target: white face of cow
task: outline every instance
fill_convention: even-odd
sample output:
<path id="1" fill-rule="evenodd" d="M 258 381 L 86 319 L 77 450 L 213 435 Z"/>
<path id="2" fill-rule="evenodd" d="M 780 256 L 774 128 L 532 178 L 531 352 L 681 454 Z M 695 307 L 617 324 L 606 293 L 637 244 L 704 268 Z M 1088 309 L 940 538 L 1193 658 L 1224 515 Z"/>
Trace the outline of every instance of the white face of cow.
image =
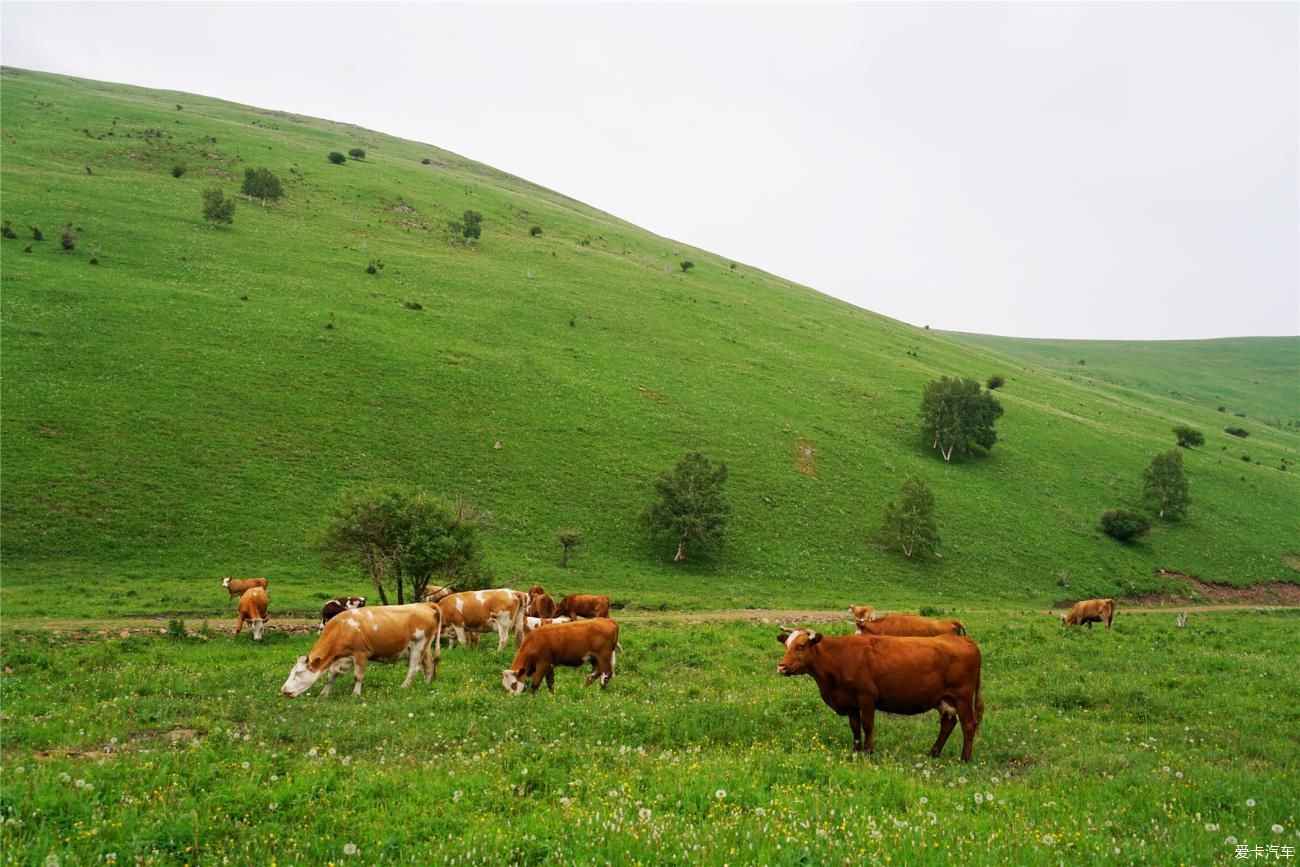
<path id="1" fill-rule="evenodd" d="M 221 583 L 224 588 L 228 588 L 230 583 L 231 579 L 230 577 L 224 577 Z"/>
<path id="2" fill-rule="evenodd" d="M 281 689 L 282 694 L 289 697 L 296 697 L 307 691 L 316 681 L 321 673 L 311 671 L 308 665 L 308 656 L 299 656 Z"/>
<path id="3" fill-rule="evenodd" d="M 517 673 L 510 669 L 502 669 L 502 680 L 503 686 L 509 694 L 517 696 L 523 694 L 527 685 L 525 680 L 519 677 Z"/>
<path id="4" fill-rule="evenodd" d="M 355 610 L 364 606 L 366 602 L 365 597 L 352 597 L 346 604 L 346 608 L 350 610 Z"/>
<path id="5" fill-rule="evenodd" d="M 252 623 L 253 638 L 258 641 L 262 640 L 264 621 L 262 620 L 254 620 Z"/>

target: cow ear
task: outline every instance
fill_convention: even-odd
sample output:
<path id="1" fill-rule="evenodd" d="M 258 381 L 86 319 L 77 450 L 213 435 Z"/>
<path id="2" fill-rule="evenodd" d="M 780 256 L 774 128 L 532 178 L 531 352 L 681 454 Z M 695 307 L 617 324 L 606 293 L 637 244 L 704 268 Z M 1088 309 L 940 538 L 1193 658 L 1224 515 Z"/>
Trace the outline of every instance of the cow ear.
<path id="1" fill-rule="evenodd" d="M 782 644 L 786 644 L 791 634 L 787 632 L 780 632 L 777 637 L 777 641 Z"/>
<path id="2" fill-rule="evenodd" d="M 811 646 L 816 644 L 821 641 L 822 637 L 823 637 L 821 633 L 816 632 L 812 632 L 809 636 L 808 641 L 808 645 Z"/>

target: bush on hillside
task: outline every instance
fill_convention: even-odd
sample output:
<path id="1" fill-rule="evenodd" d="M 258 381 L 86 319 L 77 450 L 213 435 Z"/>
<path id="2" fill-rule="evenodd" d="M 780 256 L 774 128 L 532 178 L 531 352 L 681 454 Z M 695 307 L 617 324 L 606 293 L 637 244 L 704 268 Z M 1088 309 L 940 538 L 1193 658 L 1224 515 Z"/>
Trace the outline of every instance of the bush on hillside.
<path id="1" fill-rule="evenodd" d="M 476 211 L 468 210 L 463 213 L 462 219 L 463 223 L 462 233 L 466 239 L 475 239 L 480 238 L 481 232 L 482 214 Z"/>
<path id="2" fill-rule="evenodd" d="M 680 267 L 683 273 L 687 272 L 694 267 L 694 263 L 688 260 L 680 262 Z"/>
<path id="3" fill-rule="evenodd" d="M 1183 470 L 1182 452 L 1175 449 L 1155 456 L 1151 464 L 1144 472 L 1144 494 L 1155 506 L 1161 519 L 1176 520 L 1184 515 L 1190 503 L 1189 485 Z"/>
<path id="4" fill-rule="evenodd" d="M 360 148 L 353 148 L 348 151 L 348 155 L 357 160 L 364 160 L 366 156 L 366 152 Z"/>
<path id="5" fill-rule="evenodd" d="M 32 241 L 44 241 L 43 234 L 39 228 L 35 226 L 31 226 L 32 236 Z"/>
<path id="6" fill-rule="evenodd" d="M 991 391 L 999 388 L 1005 385 L 1005 378 L 1001 375 L 994 374 L 986 382 L 986 388 Z"/>
<path id="7" fill-rule="evenodd" d="M 1230 435 L 1241 438 L 1245 438 L 1249 436 L 1248 431 L 1243 428 L 1237 427 L 1227 427 L 1223 430 Z"/>
<path id="8" fill-rule="evenodd" d="M 222 223 L 228 224 L 233 223 L 233 215 L 236 202 L 232 199 L 227 199 L 221 189 L 215 187 L 205 190 L 201 193 L 203 204 L 202 212 L 210 227 Z"/>
<path id="9" fill-rule="evenodd" d="M 421 159 L 421 165 L 431 165 L 432 161 L 430 158 L 426 157 Z"/>
<path id="10" fill-rule="evenodd" d="M 882 517 L 882 525 L 876 537 L 888 547 L 902 551 L 907 558 L 922 557 L 937 551 L 939 540 L 934 514 L 934 496 L 927 484 L 915 475 L 909 477 L 902 483 L 899 502 L 890 501 L 885 504 Z"/>
<path id="11" fill-rule="evenodd" d="M 76 231 L 73 225 L 69 222 L 60 234 L 60 245 L 63 250 L 68 251 L 75 249 L 77 241 Z"/>
<path id="12" fill-rule="evenodd" d="M 529 232 L 530 236 L 535 237 L 542 235 L 542 227 L 535 225 L 530 228 Z"/>
<path id="13" fill-rule="evenodd" d="M 420 489 L 385 486 L 345 494 L 332 510 L 315 544 L 328 567 L 352 564 L 372 581 L 383 605 L 389 604 L 387 591 L 395 588 L 398 604 L 417 601 L 429 584 L 452 585 L 458 590 L 481 589 L 490 577 L 483 564 L 482 534 L 491 526 L 491 516 L 460 500 L 453 502 L 437 498 Z"/>
<path id="14" fill-rule="evenodd" d="M 177 164 L 172 167 L 171 173 L 174 178 L 181 178 L 187 171 L 187 167 L 181 164 Z"/>
<path id="15" fill-rule="evenodd" d="M 16 239 L 17 235 L 9 220 L 4 220 L 0 225 L 0 237 L 7 239 Z"/>
<path id="16" fill-rule="evenodd" d="M 1172 430 L 1176 437 L 1177 443 L 1180 447 L 1188 448 L 1203 445 L 1205 441 L 1203 433 L 1196 429 L 1186 426 L 1175 426 Z"/>
<path id="17" fill-rule="evenodd" d="M 654 485 L 659 499 L 642 513 L 642 522 L 654 538 L 666 538 L 678 543 L 674 563 L 686 560 L 688 548 L 709 550 L 722 545 L 725 529 L 731 517 L 731 508 L 721 488 L 729 475 L 725 461 L 714 464 L 699 452 L 690 452 L 685 455 L 671 472 L 663 472 Z"/>
<path id="18" fill-rule="evenodd" d="M 942 377 L 926 385 L 918 414 L 926 435 L 932 439 L 932 448 L 936 448 L 947 462 L 955 454 L 960 456 L 969 453 L 973 444 L 989 450 L 996 442 L 995 422 L 1003 413 L 1003 409 L 990 392 L 981 390 L 979 383 L 972 379 Z"/>
<path id="19" fill-rule="evenodd" d="M 369 262 L 365 269 L 366 273 L 374 275 L 384 268 L 384 263 L 380 260 L 376 258 L 372 258 Z"/>
<path id="20" fill-rule="evenodd" d="M 1100 528 L 1109 536 L 1120 541 L 1127 542 L 1146 534 L 1150 529 L 1150 521 L 1146 516 L 1138 512 L 1117 509 L 1104 512 L 1100 518 Z"/>
<path id="21" fill-rule="evenodd" d="M 336 151 L 331 151 L 327 157 L 330 162 L 337 165 L 341 165 L 345 163 L 347 159 L 343 153 Z"/>
<path id="22" fill-rule="evenodd" d="M 255 198 L 261 199 L 263 207 L 268 200 L 278 200 L 283 194 L 283 189 L 280 181 L 277 176 L 267 169 L 263 168 L 253 169 L 249 168 L 245 170 L 244 180 L 240 191 L 251 200 Z"/>

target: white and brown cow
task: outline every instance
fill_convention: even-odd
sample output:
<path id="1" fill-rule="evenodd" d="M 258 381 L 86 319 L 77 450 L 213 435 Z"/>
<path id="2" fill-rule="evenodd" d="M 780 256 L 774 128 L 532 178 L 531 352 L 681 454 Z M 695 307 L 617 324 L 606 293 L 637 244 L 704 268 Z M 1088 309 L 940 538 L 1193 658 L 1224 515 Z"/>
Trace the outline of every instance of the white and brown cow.
<path id="1" fill-rule="evenodd" d="M 466 631 L 478 632 L 493 629 L 498 633 L 499 641 L 498 651 L 505 649 L 511 631 L 521 638 L 525 630 L 524 621 L 528 600 L 526 593 L 509 589 L 500 588 L 487 590 L 467 591 L 450 594 L 436 603 L 442 612 L 444 628 L 454 633 L 457 643 L 466 644 Z"/>
<path id="2" fill-rule="evenodd" d="M 619 648 L 617 623 L 608 617 L 548 625 L 529 632 L 520 646 L 510 667 L 502 670 L 502 684 L 511 695 L 522 695 L 529 686 L 534 694 L 544 678 L 550 691 L 554 691 L 554 666 L 559 665 L 576 667 L 590 661 L 592 670 L 583 683 L 588 686 L 599 677 L 602 689 L 607 686 L 614 673 L 616 652 Z"/>
<path id="3" fill-rule="evenodd" d="M 268 586 L 267 578 L 262 577 L 258 577 L 246 579 L 240 579 L 228 577 L 224 577 L 221 581 L 223 587 L 228 590 L 230 597 L 240 597 L 244 592 L 253 587 L 259 587 L 265 590 Z"/>
<path id="4" fill-rule="evenodd" d="M 332 619 L 344 611 L 364 607 L 366 603 L 366 597 L 350 596 L 348 597 L 338 597 L 325 603 L 322 609 L 320 622 L 318 626 L 318 635 L 322 632 L 326 624 Z"/>
<path id="5" fill-rule="evenodd" d="M 250 588 L 243 592 L 239 599 L 238 606 L 238 620 L 235 635 L 239 635 L 246 621 L 251 624 L 252 636 L 254 640 L 258 641 L 262 640 L 263 629 L 267 616 L 269 601 L 266 591 L 260 585 Z"/>
<path id="6" fill-rule="evenodd" d="M 440 655 L 439 640 L 442 622 L 441 613 L 437 606 L 423 603 L 393 606 L 368 607 L 345 611 L 331 619 L 307 655 L 298 658 L 281 690 L 285 696 L 294 697 L 306 692 L 323 673 L 327 674 L 326 685 L 318 695 L 328 696 L 335 676 L 351 667 L 355 668 L 353 696 L 360 696 L 366 665 L 371 660 L 386 662 L 408 658 L 408 673 L 401 687 L 408 687 L 419 669 L 424 669 L 426 684 L 434 680 Z"/>

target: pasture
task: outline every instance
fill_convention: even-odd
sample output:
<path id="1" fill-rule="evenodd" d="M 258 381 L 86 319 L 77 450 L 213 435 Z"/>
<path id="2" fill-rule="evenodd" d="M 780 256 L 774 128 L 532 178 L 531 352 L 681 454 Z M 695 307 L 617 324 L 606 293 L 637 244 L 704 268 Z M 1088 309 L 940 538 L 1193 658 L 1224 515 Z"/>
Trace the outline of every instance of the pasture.
<path id="1" fill-rule="evenodd" d="M 3 774 L 0 778 L 0 835 L 6 864 L 40 864 L 53 853 L 61 864 L 634 863 L 757 863 L 1054 864 L 1067 861 L 1203 865 L 1233 861 L 1237 845 L 1295 848 L 1300 842 L 1300 774 L 1294 733 L 1300 729 L 1293 636 L 1300 619 L 1294 610 L 1193 613 L 1186 629 L 1175 628 L 1175 613 L 1119 611 L 1113 629 L 1069 630 L 1037 611 L 958 611 L 983 651 L 986 712 L 971 764 L 959 763 L 959 737 L 938 760 L 927 758 L 938 716 L 877 716 L 875 757 L 853 759 L 847 723 L 824 707 L 811 679 L 777 677 L 777 623 L 623 620 L 617 674 L 608 690 L 582 689 L 577 671 L 559 670 L 555 694 L 508 698 L 499 680 L 514 651 L 445 650 L 436 683 L 399 690 L 405 666 L 372 666 L 360 700 L 340 688 L 329 698 L 282 699 L 278 686 L 315 637 L 270 629 L 263 647 L 219 633 L 179 638 L 157 633 L 122 638 L 7 625 L 3 633 Z M 826 631 L 849 632 L 847 616 Z"/>

